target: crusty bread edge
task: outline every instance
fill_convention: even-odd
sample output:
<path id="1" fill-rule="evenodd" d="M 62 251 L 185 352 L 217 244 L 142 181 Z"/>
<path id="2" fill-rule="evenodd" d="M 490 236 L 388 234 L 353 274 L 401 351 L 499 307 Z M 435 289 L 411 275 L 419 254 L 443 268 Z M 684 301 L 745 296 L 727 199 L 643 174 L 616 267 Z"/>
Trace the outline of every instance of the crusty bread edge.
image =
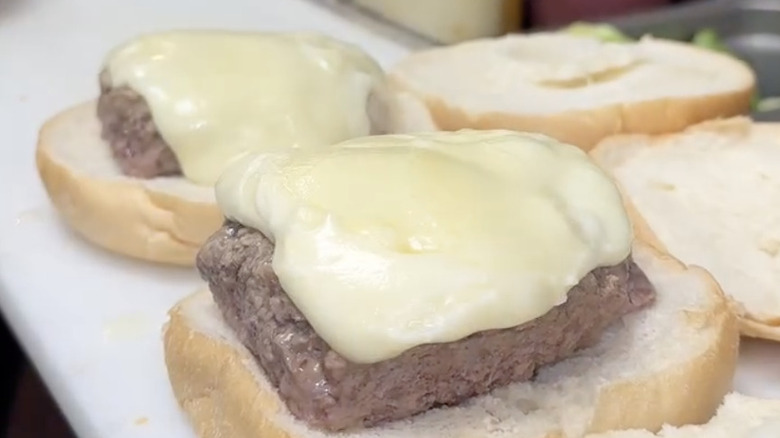
<path id="1" fill-rule="evenodd" d="M 295 438 L 272 420 L 282 408 L 279 398 L 258 382 L 244 356 L 230 344 L 200 331 L 190 325 L 186 316 L 179 310 L 183 302 L 179 302 L 169 313 L 169 320 L 164 329 L 163 341 L 165 362 L 171 387 L 178 403 L 188 417 L 198 437 L 205 438 L 218 438 L 228 436 L 234 438 Z"/>
<path id="2" fill-rule="evenodd" d="M 771 341 L 780 342 L 780 326 L 770 324 L 753 319 L 748 315 L 740 319 L 740 325 L 742 334 L 747 337 L 754 338 L 763 339 Z"/>
<path id="3" fill-rule="evenodd" d="M 656 136 L 643 134 L 627 134 L 612 136 L 604 139 L 589 151 L 589 155 L 601 166 L 609 171 L 612 166 L 618 164 L 607 158 L 611 148 L 620 147 L 627 144 L 640 144 L 648 146 L 660 145 L 678 135 L 683 135 L 687 133 L 704 132 L 728 135 L 746 135 L 748 130 L 758 127 L 765 129 L 776 129 L 780 135 L 780 124 L 771 122 L 753 123 L 748 117 L 737 116 L 726 119 L 709 120 L 686 128 L 679 133 L 670 133 Z M 744 311 L 739 303 L 732 301 L 731 305 L 740 317 L 740 329 L 743 336 L 780 342 L 780 317 L 769 320 L 762 320 Z M 662 251 L 667 252 L 666 247 L 653 231 L 625 193 L 621 186 L 620 182 L 612 178 L 620 190 L 639 239 Z"/>
<path id="4" fill-rule="evenodd" d="M 653 252 L 670 271 L 688 271 L 704 280 L 713 294 L 713 304 L 709 312 L 686 312 L 689 324 L 700 328 L 717 327 L 717 334 L 706 350 L 692 360 L 642 380 L 610 385 L 600 393 L 593 419 L 588 432 L 593 433 L 608 432 L 613 424 L 653 424 L 659 428 L 665 424 L 675 426 L 706 423 L 717 410 L 726 394 L 730 391 L 737 364 L 739 341 L 738 321 L 730 303 L 720 287 L 706 270 L 693 266 L 686 266 L 671 256 L 649 245 L 648 250 Z M 646 402 L 649 394 L 655 395 L 652 403 Z"/>
<path id="5" fill-rule="evenodd" d="M 436 57 L 435 50 L 412 53 L 388 72 L 388 82 L 392 89 L 414 95 L 428 106 L 431 118 L 439 130 L 478 129 L 505 129 L 542 133 L 567 143 L 575 145 L 587 151 L 594 147 L 599 141 L 612 135 L 637 133 L 648 134 L 673 133 L 703 121 L 730 117 L 747 114 L 750 110 L 751 101 L 756 86 L 754 73 L 742 62 L 735 59 L 733 65 L 753 80 L 744 84 L 744 88 L 701 96 L 663 98 L 634 102 L 619 103 L 585 110 L 573 110 L 540 115 L 499 112 L 474 113 L 468 108 L 459 108 L 448 102 L 447 96 L 434 95 L 416 87 L 404 79 L 404 66 L 424 57 Z M 681 44 L 664 40 L 664 44 L 677 45 Z M 690 50 L 707 50 L 692 46 Z"/>
<path id="6" fill-rule="evenodd" d="M 221 225 L 223 217 L 215 203 L 196 202 L 170 194 L 156 191 L 138 182 L 125 178 L 113 180 L 95 178 L 78 169 L 71 168 L 57 160 L 51 150 L 53 144 L 58 141 L 57 133 L 62 125 L 72 123 L 71 114 L 78 106 L 59 113 L 46 121 L 40 129 L 35 156 L 37 169 L 45 190 L 53 205 L 70 227 L 89 242 L 112 252 L 156 263 L 193 267 L 199 246 Z"/>
<path id="7" fill-rule="evenodd" d="M 284 408 L 277 395 L 271 391 L 269 385 L 258 382 L 246 353 L 219 339 L 194 328 L 180 307 L 195 295 L 184 299 L 169 311 L 170 318 L 164 329 L 164 356 L 172 389 L 177 401 L 189 418 L 198 436 L 202 438 L 216 438 L 226 436 L 238 438 L 307 438 L 293 435 L 281 427 L 275 418 Z M 731 387 L 736 365 L 739 336 L 736 319 L 719 287 L 706 271 L 696 268 L 687 268 L 676 260 L 649 247 L 671 271 L 689 270 L 706 281 L 712 292 L 713 304 L 709 312 L 692 312 L 688 314 L 690 323 L 698 327 L 717 327 L 716 334 L 702 354 L 685 363 L 643 380 L 611 385 L 600 394 L 589 433 L 605 432 L 614 424 L 647 424 L 659 428 L 664 424 L 678 425 L 704 423 L 710 419 Z M 562 438 L 562 431 L 550 431 L 544 438 Z M 647 403 L 648 394 L 654 395 L 653 403 Z"/>
<path id="8" fill-rule="evenodd" d="M 464 110 L 450 106 L 444 100 L 429 96 L 421 96 L 428 106 L 435 124 L 442 130 L 455 130 L 463 128 L 482 129 L 505 129 L 538 132 L 579 147 L 587 151 L 593 147 L 601 140 L 609 136 L 624 133 L 662 134 L 679 131 L 689 126 L 706 120 L 730 117 L 747 113 L 750 107 L 750 100 L 754 90 L 750 87 L 734 92 L 695 98 L 671 98 L 607 106 L 586 111 L 570 111 L 554 114 L 537 116 L 501 113 L 470 114 Z"/>

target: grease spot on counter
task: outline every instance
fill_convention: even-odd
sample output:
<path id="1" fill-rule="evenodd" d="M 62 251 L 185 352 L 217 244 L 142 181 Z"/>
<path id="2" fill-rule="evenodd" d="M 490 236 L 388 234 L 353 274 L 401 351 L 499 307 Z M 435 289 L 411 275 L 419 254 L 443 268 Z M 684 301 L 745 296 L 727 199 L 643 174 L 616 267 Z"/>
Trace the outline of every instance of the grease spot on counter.
<path id="1" fill-rule="evenodd" d="M 148 417 L 143 416 L 135 419 L 133 423 L 137 426 L 141 426 L 146 425 L 150 422 L 149 421 Z"/>
<path id="2" fill-rule="evenodd" d="M 678 188 L 673 184 L 668 182 L 660 181 L 654 181 L 649 184 L 654 188 L 659 190 L 669 192 L 674 191 Z"/>
<path id="3" fill-rule="evenodd" d="M 18 213 L 15 218 L 14 223 L 17 226 L 29 225 L 29 224 L 38 222 L 42 220 L 47 217 L 48 208 L 44 206 L 23 210 Z"/>
<path id="4" fill-rule="evenodd" d="M 76 377 L 88 376 L 94 372 L 95 367 L 99 365 L 101 357 L 100 353 L 95 351 L 91 351 L 79 357 L 68 365 L 68 370 L 71 376 Z"/>
<path id="5" fill-rule="evenodd" d="M 124 315 L 113 319 L 106 323 L 103 328 L 103 338 L 106 342 L 135 340 L 155 330 L 156 327 L 152 320 L 144 314 L 137 313 Z"/>
<path id="6" fill-rule="evenodd" d="M 72 374 L 76 376 L 81 376 L 86 374 L 90 369 L 91 362 L 89 361 L 77 362 L 79 363 L 72 364 L 70 369 Z"/>

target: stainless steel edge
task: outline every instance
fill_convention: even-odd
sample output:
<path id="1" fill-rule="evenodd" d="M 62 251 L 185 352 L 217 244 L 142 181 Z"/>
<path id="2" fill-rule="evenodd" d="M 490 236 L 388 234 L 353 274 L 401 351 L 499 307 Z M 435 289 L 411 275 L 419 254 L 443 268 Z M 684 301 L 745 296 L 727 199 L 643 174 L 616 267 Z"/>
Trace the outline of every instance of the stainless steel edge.
<path id="1" fill-rule="evenodd" d="M 413 50 L 417 50 L 441 45 L 441 43 L 418 33 L 384 18 L 372 11 L 354 4 L 348 0 L 305 0 L 309 3 L 328 10 L 332 13 L 347 19 L 352 22 L 360 25 L 384 37 Z"/>

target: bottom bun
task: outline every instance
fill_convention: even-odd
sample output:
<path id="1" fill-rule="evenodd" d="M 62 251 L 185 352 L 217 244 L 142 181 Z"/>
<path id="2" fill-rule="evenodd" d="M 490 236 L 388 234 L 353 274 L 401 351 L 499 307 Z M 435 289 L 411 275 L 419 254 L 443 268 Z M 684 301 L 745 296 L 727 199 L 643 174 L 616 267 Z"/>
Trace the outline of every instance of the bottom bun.
<path id="1" fill-rule="evenodd" d="M 776 438 L 780 437 L 780 400 L 758 399 L 733 392 L 726 397 L 715 418 L 705 425 L 691 425 L 680 427 L 665 426 L 657 435 L 647 431 L 623 431 L 589 436 L 588 438 Z"/>
<path id="2" fill-rule="evenodd" d="M 154 262 L 187 266 L 193 266 L 199 246 L 222 225 L 223 217 L 216 204 L 212 187 L 195 185 L 182 177 L 164 177 L 141 179 L 124 176 L 113 159 L 109 145 L 100 138 L 101 125 L 96 115 L 96 105 L 93 101 L 65 110 L 47 121 L 40 130 L 36 154 L 36 162 L 39 174 L 48 195 L 54 206 L 70 227 L 87 240 L 94 244 L 119 254 Z"/>
<path id="3" fill-rule="evenodd" d="M 675 260 L 650 248 L 636 245 L 633 257 L 658 290 L 657 302 L 650 308 L 628 316 L 608 329 L 599 344 L 555 365 L 541 369 L 533 382 L 517 383 L 453 407 L 437 408 L 411 418 L 337 436 L 358 438 L 465 438 L 510 436 L 516 438 L 570 438 L 613 430 L 637 428 L 657 431 L 665 424 L 677 425 L 705 423 L 710 419 L 731 387 L 738 354 L 739 335 L 737 321 L 726 299 L 717 285 L 705 271 L 694 267 L 687 268 Z M 184 299 L 173 308 L 164 335 L 165 360 L 174 394 L 200 437 L 265 438 L 322 438 L 336 435 L 311 429 L 291 415 L 250 354 L 225 325 L 208 291 L 204 290 Z"/>

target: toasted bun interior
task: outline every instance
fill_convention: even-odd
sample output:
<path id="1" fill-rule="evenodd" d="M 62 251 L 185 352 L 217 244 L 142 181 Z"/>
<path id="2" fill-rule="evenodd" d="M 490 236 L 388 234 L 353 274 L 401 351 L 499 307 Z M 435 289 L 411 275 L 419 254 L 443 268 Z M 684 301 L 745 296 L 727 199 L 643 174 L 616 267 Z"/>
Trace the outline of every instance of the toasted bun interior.
<path id="1" fill-rule="evenodd" d="M 215 203 L 212 187 L 198 186 L 181 177 L 161 177 L 146 180 L 124 176 L 114 161 L 109 146 L 101 139 L 99 122 L 96 115 L 96 103 L 91 101 L 63 111 L 47 121 L 40 130 L 36 154 L 36 162 L 41 180 L 54 206 L 72 229 L 92 243 L 116 253 L 153 262 L 177 265 L 193 266 L 198 248 L 205 239 L 219 228 L 223 218 Z"/>
<path id="2" fill-rule="evenodd" d="M 614 137 L 603 141 L 591 153 L 598 163 L 614 176 L 623 193 L 647 225 L 651 240 L 658 242 L 669 252 L 684 262 L 701 266 L 711 272 L 727 294 L 743 307 L 742 330 L 745 335 L 780 341 L 780 201 L 780 129 L 780 124 L 751 122 L 748 118 L 739 118 L 703 123 L 678 134 L 659 136 L 631 135 Z"/>
<path id="3" fill-rule="evenodd" d="M 537 81 L 522 74 L 525 62 L 548 61 L 554 53 L 564 54 L 556 62 L 571 63 L 558 66 L 558 75 L 599 62 L 620 62 L 620 54 L 610 60 L 597 53 L 576 62 L 571 60 L 592 49 L 582 37 L 560 34 L 546 34 L 541 36 L 519 35 L 477 40 L 413 53 L 395 66 L 389 73 L 390 82 L 396 89 L 408 91 L 426 103 L 435 124 L 441 130 L 501 128 L 544 133 L 565 142 L 589 149 L 606 136 L 622 133 L 672 133 L 700 121 L 748 113 L 755 84 L 755 75 L 746 64 L 730 56 L 684 43 L 648 38 L 626 45 L 642 57 L 639 63 L 580 75 L 576 81 L 554 83 Z"/>
<path id="4" fill-rule="evenodd" d="M 514 384 L 457 406 L 435 409 L 407 420 L 342 435 L 355 438 L 448 437 L 580 437 L 587 432 L 595 433 L 627 428 L 658 430 L 665 424 L 703 423 L 709 420 L 730 388 L 737 359 L 739 338 L 737 322 L 724 296 L 709 274 L 699 268 L 687 268 L 675 260 L 647 247 L 636 245 L 633 257 L 658 289 L 658 299 L 652 308 L 628 316 L 608 330 L 599 344 L 555 365 L 542 369 L 534 382 Z M 200 437 L 276 437 L 323 438 L 331 435 L 310 428 L 292 417 L 251 356 L 224 323 L 208 291 L 204 290 L 185 298 L 172 309 L 164 334 L 165 359 L 174 394 L 193 424 Z"/>

